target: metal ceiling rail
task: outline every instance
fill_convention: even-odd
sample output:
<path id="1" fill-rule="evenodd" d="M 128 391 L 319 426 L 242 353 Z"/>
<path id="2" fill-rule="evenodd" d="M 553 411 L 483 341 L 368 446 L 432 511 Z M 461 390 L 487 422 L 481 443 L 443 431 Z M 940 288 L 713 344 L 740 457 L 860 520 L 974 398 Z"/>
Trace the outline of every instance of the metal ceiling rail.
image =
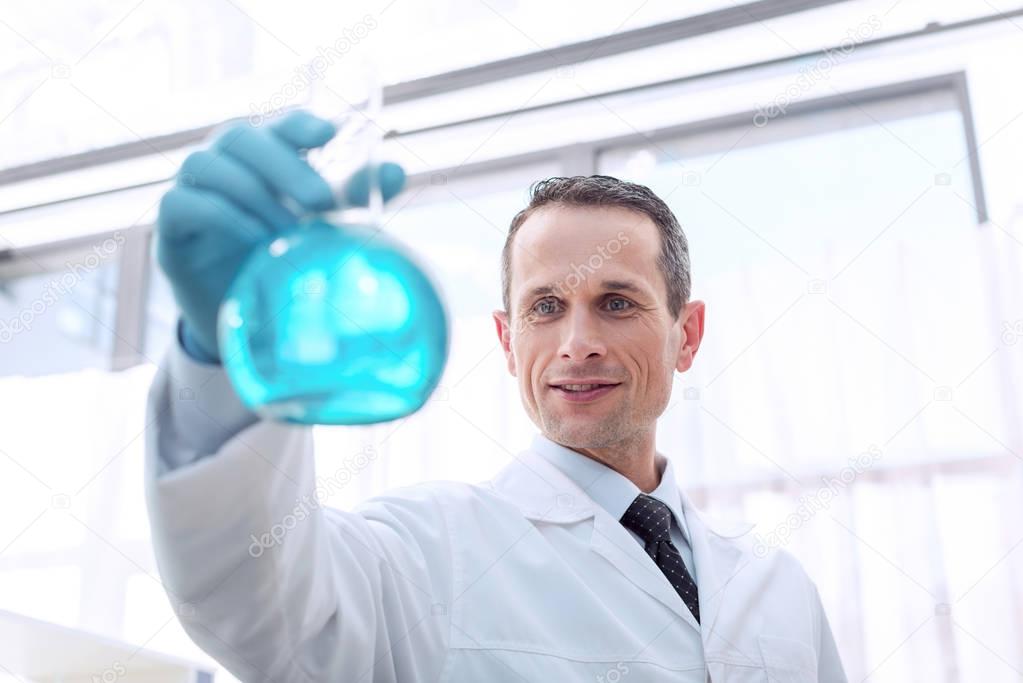
<path id="1" fill-rule="evenodd" d="M 412 101 L 472 87 L 483 83 L 515 77 L 590 60 L 615 55 L 785 16 L 851 0 L 760 0 L 737 6 L 583 41 L 386 86 L 383 90 L 383 102 L 389 104 Z M 202 142 L 220 123 L 209 125 L 30 163 L 0 170 L 0 186 L 177 149 Z"/>
<path id="2" fill-rule="evenodd" d="M 385 102 L 390 105 L 471 87 L 496 80 L 503 80 L 678 41 L 845 2 L 850 0 L 761 0 L 705 13 L 517 56 L 395 84 L 386 90 Z"/>
<path id="3" fill-rule="evenodd" d="M 174 150 L 200 143 L 215 129 L 225 123 L 219 123 L 98 149 L 0 170 L 0 186 L 47 176 Z M 702 80 L 824 56 L 839 47 L 831 46 L 821 49 L 648 83 L 517 109 L 515 114 L 565 106 L 588 100 L 616 96 L 645 89 L 670 86 Z M 859 49 L 974 27 L 994 22 L 1023 17 L 1023 7 L 1007 12 L 998 12 L 947 24 L 930 24 L 920 29 L 867 40 L 857 44 Z M 513 112 L 503 111 L 421 128 L 389 132 L 387 137 L 401 137 L 474 123 L 506 116 Z M 70 197 L 0 211 L 0 216 L 82 198 Z M 131 187 L 138 187 L 158 184 L 171 178 L 164 178 Z M 94 196 L 122 189 L 117 188 L 82 196 Z M 403 83 L 385 87 L 385 100 L 388 89 L 400 87 Z"/>

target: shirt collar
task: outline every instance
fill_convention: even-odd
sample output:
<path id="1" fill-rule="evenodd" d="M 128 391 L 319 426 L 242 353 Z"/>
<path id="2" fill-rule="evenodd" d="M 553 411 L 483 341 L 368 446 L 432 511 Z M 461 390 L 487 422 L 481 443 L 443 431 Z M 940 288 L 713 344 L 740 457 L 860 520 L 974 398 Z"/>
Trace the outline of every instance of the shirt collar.
<path id="1" fill-rule="evenodd" d="M 632 481 L 604 464 L 551 440 L 541 433 L 537 433 L 532 440 L 531 449 L 557 468 L 584 491 L 614 519 L 619 521 L 641 491 Z M 671 460 L 657 451 L 655 458 L 661 477 L 658 486 L 648 495 L 659 500 L 668 506 L 687 543 L 691 542 L 681 502 L 681 498 Z"/>

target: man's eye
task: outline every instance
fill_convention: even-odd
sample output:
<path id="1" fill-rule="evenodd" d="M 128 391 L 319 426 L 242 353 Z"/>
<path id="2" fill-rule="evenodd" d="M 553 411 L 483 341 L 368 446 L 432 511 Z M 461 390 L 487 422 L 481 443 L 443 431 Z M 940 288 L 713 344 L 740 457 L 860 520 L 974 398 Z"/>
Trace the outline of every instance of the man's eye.
<path id="1" fill-rule="evenodd" d="M 622 302 L 629 305 L 627 307 L 623 307 L 611 310 L 623 311 L 626 310 L 633 305 L 631 301 L 621 297 L 616 297 L 608 300 L 610 303 L 617 302 Z"/>
<path id="2" fill-rule="evenodd" d="M 556 303 L 556 301 L 552 299 L 543 299 L 534 304 L 532 311 L 544 315 L 548 313 L 539 308 L 545 305 L 549 305 L 554 306 Z"/>

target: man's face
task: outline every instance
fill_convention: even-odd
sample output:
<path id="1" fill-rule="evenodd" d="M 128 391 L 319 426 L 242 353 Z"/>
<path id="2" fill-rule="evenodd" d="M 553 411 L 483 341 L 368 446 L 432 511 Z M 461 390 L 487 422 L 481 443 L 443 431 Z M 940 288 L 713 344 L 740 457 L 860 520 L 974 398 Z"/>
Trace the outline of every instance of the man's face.
<path id="1" fill-rule="evenodd" d="M 703 334 L 704 303 L 690 301 L 676 321 L 668 310 L 666 284 L 657 263 L 661 245 L 659 229 L 645 213 L 617 207 L 574 207 L 554 204 L 539 208 L 521 225 L 512 242 L 510 312 L 494 311 L 494 318 L 511 374 L 518 378 L 523 405 L 533 422 L 548 438 L 572 448 L 604 448 L 652 431 L 670 399 L 674 372 L 688 370 Z M 587 393 L 574 393 L 554 385 L 592 382 L 615 385 Z"/>

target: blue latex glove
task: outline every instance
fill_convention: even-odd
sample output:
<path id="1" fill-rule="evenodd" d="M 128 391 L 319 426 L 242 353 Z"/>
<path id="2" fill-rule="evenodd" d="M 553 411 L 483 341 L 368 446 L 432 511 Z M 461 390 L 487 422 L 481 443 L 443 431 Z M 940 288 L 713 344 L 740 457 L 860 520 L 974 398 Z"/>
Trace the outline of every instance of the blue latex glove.
<path id="1" fill-rule="evenodd" d="M 285 196 L 303 213 L 327 210 L 336 207 L 329 185 L 302 158 L 301 151 L 326 144 L 337 132 L 332 123 L 298 110 L 265 127 L 257 128 L 245 123 L 230 128 L 216 138 L 209 149 L 191 153 L 183 163 L 173 188 L 161 199 L 157 224 L 156 259 L 167 277 L 182 314 L 181 341 L 187 353 L 202 362 L 219 362 L 216 328 L 218 309 L 233 279 L 251 252 L 302 218 L 285 206 Z M 346 185 L 340 202 L 347 205 L 367 205 L 369 194 L 369 168 L 363 167 Z M 399 193 L 405 184 L 405 173 L 398 164 L 383 162 L 378 169 L 384 202 Z"/>

